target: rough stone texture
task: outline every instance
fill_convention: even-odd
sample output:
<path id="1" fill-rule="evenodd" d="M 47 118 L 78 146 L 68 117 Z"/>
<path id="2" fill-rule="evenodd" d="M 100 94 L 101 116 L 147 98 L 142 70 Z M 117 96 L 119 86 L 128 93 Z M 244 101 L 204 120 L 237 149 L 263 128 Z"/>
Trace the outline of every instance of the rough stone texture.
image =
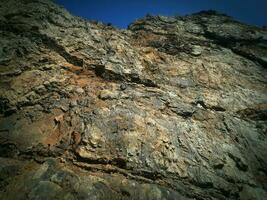
<path id="1" fill-rule="evenodd" d="M 236 21 L 230 17 L 211 11 L 202 12 L 188 16 L 178 17 L 148 16 L 131 24 L 127 30 L 120 30 L 100 23 L 87 21 L 71 15 L 64 9 L 47 0 L 1 0 L 0 5 L 0 174 L 0 199 L 176 199 L 267 199 L 267 85 L 267 29 L 246 25 Z"/>

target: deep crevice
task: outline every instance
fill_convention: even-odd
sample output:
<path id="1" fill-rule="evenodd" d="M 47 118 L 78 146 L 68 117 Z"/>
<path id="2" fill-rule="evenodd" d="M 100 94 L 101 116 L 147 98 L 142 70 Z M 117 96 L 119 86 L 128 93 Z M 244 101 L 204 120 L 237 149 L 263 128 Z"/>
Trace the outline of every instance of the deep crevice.
<path id="1" fill-rule="evenodd" d="M 227 48 L 231 50 L 236 54 L 249 60 L 253 62 L 255 62 L 262 66 L 263 68 L 267 68 L 267 62 L 261 59 L 256 57 L 255 55 L 247 53 L 236 48 L 235 49 L 237 43 L 243 44 L 247 44 L 259 43 L 264 40 L 259 39 L 251 40 L 238 39 L 229 37 L 230 38 L 224 38 L 217 35 L 208 31 L 207 30 L 206 26 L 201 23 L 202 26 L 204 30 L 204 35 L 205 37 L 210 39 L 213 40 L 214 43 L 219 45 L 225 48 Z"/>

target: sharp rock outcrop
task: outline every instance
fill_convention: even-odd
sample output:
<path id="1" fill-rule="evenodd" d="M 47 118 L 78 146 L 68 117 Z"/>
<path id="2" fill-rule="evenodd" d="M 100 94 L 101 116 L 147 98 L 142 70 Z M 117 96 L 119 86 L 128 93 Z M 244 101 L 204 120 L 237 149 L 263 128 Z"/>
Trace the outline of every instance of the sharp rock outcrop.
<path id="1" fill-rule="evenodd" d="M 0 166 L 0 199 L 7 199 L 223 199 L 267 199 L 267 91 L 266 87 L 267 39 L 267 29 L 246 25 L 236 21 L 230 17 L 210 10 L 182 17 L 147 16 L 131 24 L 127 30 L 122 30 L 100 23 L 88 21 L 72 16 L 64 9 L 47 0 L 1 0 L 0 5 Z"/>

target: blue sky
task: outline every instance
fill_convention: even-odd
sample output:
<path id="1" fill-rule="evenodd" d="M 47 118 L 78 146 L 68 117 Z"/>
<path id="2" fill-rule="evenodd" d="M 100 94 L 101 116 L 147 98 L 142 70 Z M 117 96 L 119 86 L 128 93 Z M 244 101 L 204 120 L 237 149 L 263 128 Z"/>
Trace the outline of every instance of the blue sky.
<path id="1" fill-rule="evenodd" d="M 115 26 L 121 28 L 125 28 L 133 21 L 144 16 L 148 13 L 154 15 L 182 15 L 189 14 L 203 10 L 214 9 L 234 17 L 238 20 L 246 23 L 260 26 L 267 25 L 267 0 L 55 0 L 58 4 L 62 5 L 73 14 L 84 18 L 96 20 L 106 23 L 111 23 Z"/>

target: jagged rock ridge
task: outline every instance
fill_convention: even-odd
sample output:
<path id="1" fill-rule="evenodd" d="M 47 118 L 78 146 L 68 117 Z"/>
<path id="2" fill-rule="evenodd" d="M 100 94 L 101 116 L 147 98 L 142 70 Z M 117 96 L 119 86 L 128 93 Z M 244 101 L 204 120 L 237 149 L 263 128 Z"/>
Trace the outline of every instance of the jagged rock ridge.
<path id="1" fill-rule="evenodd" d="M 127 30 L 121 30 L 99 23 L 87 21 L 71 15 L 64 9 L 47 0 L 2 0 L 0 4 L 0 98 L 0 198 L 5 199 L 267 199 L 267 143 L 266 139 L 267 93 L 266 87 L 267 37 L 267 29 L 242 24 L 227 16 L 209 11 L 181 17 L 148 16 L 131 24 Z"/>

